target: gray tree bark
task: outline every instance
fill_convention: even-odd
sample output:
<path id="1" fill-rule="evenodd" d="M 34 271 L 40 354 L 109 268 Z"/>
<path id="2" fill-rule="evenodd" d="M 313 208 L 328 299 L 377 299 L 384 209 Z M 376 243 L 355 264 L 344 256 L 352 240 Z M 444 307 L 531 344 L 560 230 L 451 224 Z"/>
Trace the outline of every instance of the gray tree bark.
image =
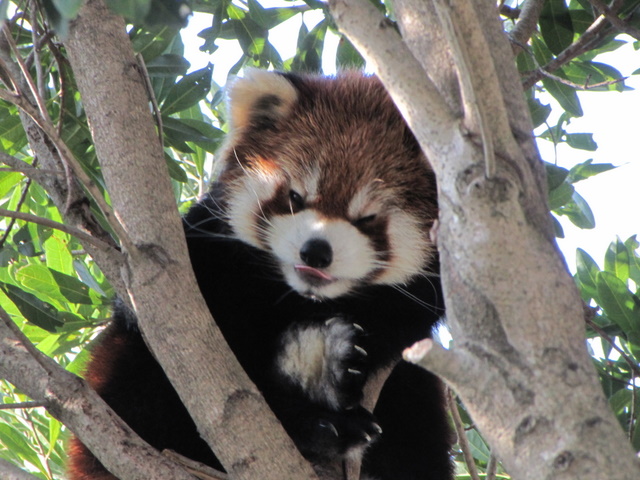
<path id="1" fill-rule="evenodd" d="M 180 220 L 173 196 L 162 152 L 150 113 L 144 83 L 121 18 L 111 14 L 101 0 L 88 0 L 71 26 L 65 43 L 88 117 L 96 149 L 116 217 L 125 234 L 120 241 L 126 259 L 121 274 L 147 343 L 169 377 L 199 428 L 199 432 L 214 450 L 233 479 L 251 479 L 314 478 L 313 471 L 300 455 L 228 348 L 201 296 L 192 272 Z"/>
<path id="2" fill-rule="evenodd" d="M 458 392 L 475 422 L 514 479 L 636 479 L 640 474 L 638 463 L 606 401 L 585 346 L 582 303 L 555 244 L 549 223 L 544 175 L 511 51 L 492 2 L 477 0 L 395 0 L 394 7 L 406 44 L 367 1 L 335 0 L 330 4 L 338 25 L 376 70 L 414 131 L 435 170 L 439 185 L 440 224 L 437 234 L 449 326 L 454 340 L 450 351 L 427 340 L 408 353 L 407 357 L 440 375 Z"/>

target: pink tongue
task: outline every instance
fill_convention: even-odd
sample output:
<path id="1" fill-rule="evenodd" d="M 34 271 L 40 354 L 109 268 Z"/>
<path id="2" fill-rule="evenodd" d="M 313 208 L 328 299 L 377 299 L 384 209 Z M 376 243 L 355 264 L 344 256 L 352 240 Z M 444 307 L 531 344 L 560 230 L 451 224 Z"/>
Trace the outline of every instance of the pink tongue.
<path id="1" fill-rule="evenodd" d="M 334 280 L 333 277 L 322 271 L 312 267 L 306 265 L 298 264 L 294 266 L 297 271 L 309 276 L 318 278 L 323 280 L 330 281 Z"/>

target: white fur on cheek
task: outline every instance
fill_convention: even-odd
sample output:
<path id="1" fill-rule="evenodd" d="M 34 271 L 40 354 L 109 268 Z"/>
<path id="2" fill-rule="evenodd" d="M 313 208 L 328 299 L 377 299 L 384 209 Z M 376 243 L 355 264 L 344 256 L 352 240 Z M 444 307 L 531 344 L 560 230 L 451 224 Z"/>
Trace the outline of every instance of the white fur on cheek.
<path id="1" fill-rule="evenodd" d="M 282 271 L 289 285 L 299 292 L 311 294 L 321 297 L 334 298 L 347 293 L 375 268 L 375 254 L 367 237 L 346 221 L 337 219 L 326 219 L 311 208 L 294 214 L 274 217 L 270 220 L 268 242 L 272 251 L 280 263 Z M 296 272 L 294 266 L 301 263 L 300 249 L 310 239 L 324 239 L 331 245 L 333 256 L 332 264 L 322 270 L 334 278 L 333 282 L 315 286 L 307 284 Z"/>
<path id="2" fill-rule="evenodd" d="M 264 216 L 260 206 L 273 197 L 282 180 L 276 175 L 270 175 L 259 172 L 251 172 L 240 179 L 238 184 L 233 186 L 230 198 L 228 211 L 231 225 L 237 237 L 255 247 L 262 248 L 261 236 L 258 226 L 258 219 Z"/>
<path id="3" fill-rule="evenodd" d="M 428 238 L 427 232 L 422 232 L 421 225 L 410 215 L 401 211 L 397 211 L 389 215 L 389 222 L 387 229 L 390 244 L 391 258 L 388 265 L 380 276 L 376 279 L 376 283 L 389 284 L 401 284 L 407 282 L 412 276 L 422 273 L 424 265 L 432 254 L 433 247 Z"/>

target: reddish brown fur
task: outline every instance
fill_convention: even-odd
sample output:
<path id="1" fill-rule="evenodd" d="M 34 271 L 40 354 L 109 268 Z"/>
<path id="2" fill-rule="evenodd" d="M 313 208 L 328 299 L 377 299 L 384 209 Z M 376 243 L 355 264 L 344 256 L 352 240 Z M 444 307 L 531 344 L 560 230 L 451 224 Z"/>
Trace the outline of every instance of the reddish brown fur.
<path id="1" fill-rule="evenodd" d="M 384 184 L 379 184 L 386 197 L 403 203 L 395 206 L 416 214 L 425 220 L 424 231 L 428 230 L 437 214 L 436 193 L 433 189 L 433 174 L 417 143 L 400 117 L 393 103 L 376 77 L 365 77 L 355 74 L 341 74 L 337 80 L 318 77 L 304 77 L 304 83 L 295 86 L 301 91 L 289 115 L 266 132 L 259 133 L 260 142 L 254 142 L 254 128 L 248 127 L 225 158 L 226 166 L 221 178 L 225 184 L 245 175 L 242 168 L 253 168 L 250 158 L 258 158 L 281 164 L 284 171 L 307 171 L 313 168 L 321 172 L 319 191 L 323 193 L 312 206 L 330 217 L 346 217 L 346 211 L 353 194 L 359 188 L 383 178 Z M 245 158 L 248 164 L 239 165 Z"/>

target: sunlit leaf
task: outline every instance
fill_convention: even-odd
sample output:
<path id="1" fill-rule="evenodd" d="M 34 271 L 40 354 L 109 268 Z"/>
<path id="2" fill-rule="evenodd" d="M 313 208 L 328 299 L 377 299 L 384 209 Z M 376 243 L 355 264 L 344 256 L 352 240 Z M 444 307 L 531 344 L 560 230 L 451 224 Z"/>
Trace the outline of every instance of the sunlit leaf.
<path id="1" fill-rule="evenodd" d="M 628 289 L 624 282 L 623 282 L 610 272 L 602 271 L 597 273 L 596 283 L 598 296 L 597 299 L 598 303 L 603 309 L 609 319 L 617 324 L 625 333 L 629 334 L 635 331 L 640 331 L 640 309 L 633 295 Z"/>
<path id="2" fill-rule="evenodd" d="M 640 243 L 637 239 L 635 234 L 625 241 L 625 245 L 630 253 L 630 267 L 629 276 L 636 284 L 640 286 L 640 258 L 638 250 L 640 247 Z"/>
<path id="3" fill-rule="evenodd" d="M 26 292 L 16 286 L 5 284 L 0 286 L 9 298 L 16 306 L 26 320 L 50 332 L 54 332 L 63 325 L 58 316 L 58 311 L 50 304 L 39 300 L 36 296 Z"/>
<path id="4" fill-rule="evenodd" d="M 569 172 L 569 182 L 574 183 L 586 179 L 593 176 L 616 168 L 613 164 L 608 163 L 594 164 L 592 158 L 582 163 L 576 165 L 571 168 Z"/>
<path id="5" fill-rule="evenodd" d="M 630 255 L 625 244 L 618 238 L 610 244 L 605 254 L 605 265 L 604 263 L 605 270 L 613 274 L 623 282 L 625 282 L 629 279 L 630 269 Z"/>

